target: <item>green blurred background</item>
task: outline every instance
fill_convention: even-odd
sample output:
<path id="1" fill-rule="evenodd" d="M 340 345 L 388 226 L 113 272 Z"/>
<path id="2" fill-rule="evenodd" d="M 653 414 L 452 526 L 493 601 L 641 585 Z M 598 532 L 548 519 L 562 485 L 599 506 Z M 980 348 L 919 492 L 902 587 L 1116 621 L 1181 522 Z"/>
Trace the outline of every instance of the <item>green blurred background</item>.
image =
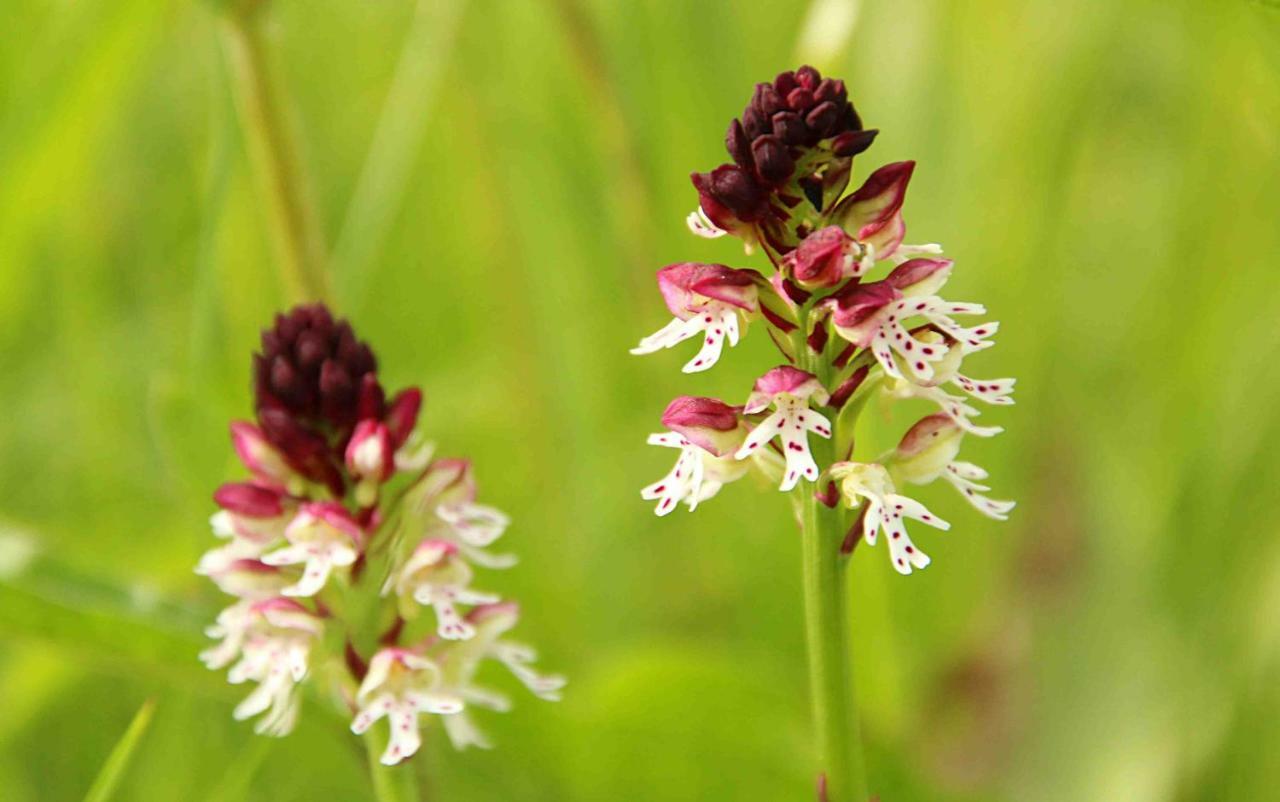
<path id="1" fill-rule="evenodd" d="M 425 427 L 445 452 L 475 457 L 484 500 L 513 513 L 507 544 L 523 563 L 489 582 L 524 601 L 523 636 L 572 681 L 559 706 L 520 696 L 514 713 L 482 718 L 499 749 L 455 754 L 434 729 L 419 766 L 428 800 L 782 800 L 811 798 L 798 539 L 781 496 L 740 482 L 697 511 L 657 520 L 637 490 L 667 470 L 671 454 L 643 445 L 668 398 L 685 392 L 744 399 L 752 379 L 777 359 L 759 330 L 709 374 L 681 376 L 684 351 L 633 359 L 626 349 L 666 320 L 651 274 L 665 262 L 698 259 L 761 267 L 732 242 L 691 238 L 682 218 L 697 202 L 686 175 L 723 162 L 722 132 L 757 82 L 806 60 L 846 80 L 864 120 L 883 131 L 854 174 L 906 157 L 920 161 L 906 207 L 910 241 L 941 241 L 959 264 L 949 295 L 985 303 L 1002 322 L 1001 346 L 976 358 L 976 376 L 1017 375 L 1018 407 L 987 413 L 1009 432 L 965 449 L 1020 506 L 1007 525 L 980 518 L 943 487 L 919 496 L 955 526 L 919 535 L 935 564 L 907 579 L 893 573 L 882 548 L 858 550 L 853 569 L 858 677 L 873 788 L 884 800 L 1269 800 L 1280 785 L 1280 465 L 1280 278 L 1280 7 L 1264 2 L 808 2 L 544 0 L 276 0 L 268 35 L 294 109 L 340 306 L 380 354 L 386 383 L 426 387 Z M 209 544 L 210 490 L 236 472 L 225 422 L 249 414 L 248 360 L 260 327 L 286 303 L 231 95 L 217 14 L 194 0 L 5 0 L 0 18 L 0 538 L 0 796 L 7 802 L 80 799 L 141 703 L 154 697 L 157 714 L 122 778 L 118 800 L 369 800 L 361 745 L 313 700 L 294 736 L 270 742 L 229 718 L 242 691 L 199 666 L 200 628 L 223 600 L 190 567 Z"/>

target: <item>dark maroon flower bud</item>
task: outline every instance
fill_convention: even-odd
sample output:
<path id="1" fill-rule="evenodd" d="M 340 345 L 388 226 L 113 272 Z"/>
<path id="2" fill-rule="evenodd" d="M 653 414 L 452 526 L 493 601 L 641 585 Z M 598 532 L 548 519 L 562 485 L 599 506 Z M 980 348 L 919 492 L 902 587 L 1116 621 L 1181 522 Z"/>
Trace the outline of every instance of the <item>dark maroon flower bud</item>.
<path id="1" fill-rule="evenodd" d="M 385 394 L 383 389 L 373 373 L 366 373 L 363 377 L 357 398 L 357 412 L 356 417 L 358 421 L 369 419 L 382 419 L 385 408 Z"/>
<path id="2" fill-rule="evenodd" d="M 788 96 L 787 103 L 792 110 L 802 112 L 808 109 L 814 105 L 814 94 L 805 88 L 798 88 L 793 90 Z"/>
<path id="3" fill-rule="evenodd" d="M 692 175 L 692 180 L 703 199 L 702 208 L 719 227 L 732 231 L 736 221 L 751 223 L 760 219 L 767 210 L 767 197 L 764 189 L 759 186 L 751 175 L 735 165 L 722 165 L 710 173 Z M 722 219 L 721 209 L 731 215 L 732 219 Z M 706 202 L 707 198 L 714 202 L 709 206 Z"/>
<path id="4" fill-rule="evenodd" d="M 830 101 L 837 101 L 845 99 L 845 95 L 844 86 L 842 81 L 834 80 L 828 78 L 821 81 L 817 89 L 814 93 L 814 98 L 817 103 L 824 103 Z"/>
<path id="5" fill-rule="evenodd" d="M 759 113 L 754 106 L 749 106 L 744 112 L 741 119 L 744 130 L 748 138 L 753 138 L 765 134 L 769 132 L 768 118 Z"/>
<path id="6" fill-rule="evenodd" d="M 795 73 L 790 71 L 786 71 L 779 74 L 775 79 L 773 85 L 780 96 L 786 97 L 798 85 L 795 77 Z"/>
<path id="7" fill-rule="evenodd" d="M 762 119 L 766 119 L 783 108 L 783 103 L 778 93 L 773 86 L 767 83 L 761 83 L 756 85 L 751 105 L 760 113 Z"/>
<path id="8" fill-rule="evenodd" d="M 851 157 L 869 147 L 876 133 L 864 132 L 842 81 L 822 78 L 816 69 L 805 66 L 794 72 L 781 72 L 772 83 L 758 83 L 742 116 L 730 125 L 724 142 L 733 162 L 695 178 L 704 214 L 717 228 L 750 239 L 760 239 L 780 253 L 788 252 L 799 240 L 798 232 L 817 223 L 818 214 L 829 210 L 847 185 Z M 797 172 L 798 163 L 806 166 L 803 175 Z"/>
<path id="9" fill-rule="evenodd" d="M 776 113 L 772 119 L 773 130 L 776 136 L 789 146 L 800 146 L 808 135 L 808 129 L 797 113 L 789 111 L 784 111 Z"/>
<path id="10" fill-rule="evenodd" d="M 754 168 L 754 163 L 751 153 L 751 143 L 740 121 L 735 119 L 731 123 L 726 134 L 726 149 L 737 164 L 745 169 L 750 170 Z"/>
<path id="11" fill-rule="evenodd" d="M 826 138 L 832 135 L 840 113 L 834 102 L 828 101 L 817 106 L 808 112 L 804 120 L 810 129 L 818 134 L 820 138 Z"/>
<path id="12" fill-rule="evenodd" d="M 422 402 L 422 392 L 417 388 L 409 388 L 398 393 L 389 404 L 385 418 L 385 422 L 392 441 L 393 448 L 398 449 L 406 442 L 416 425 Z"/>
<path id="13" fill-rule="evenodd" d="M 286 314 L 277 315 L 273 326 L 262 333 L 261 352 L 253 357 L 255 402 L 263 434 L 295 471 L 340 493 L 343 487 L 340 468 L 346 444 L 356 424 L 363 419 L 381 419 L 385 412 L 384 392 L 376 377 L 377 362 L 370 348 L 358 339 L 347 320 L 336 320 L 323 304 L 300 305 Z"/>
<path id="14" fill-rule="evenodd" d="M 357 421 L 358 390 L 367 375 L 373 375 L 376 382 L 376 362 L 369 348 L 357 340 L 347 321 L 336 321 L 322 304 L 298 306 L 286 315 L 277 315 L 274 327 L 263 332 L 261 353 L 254 357 L 256 403 L 259 409 L 282 409 L 305 427 L 327 426 L 335 430 L 348 429 Z"/>
<path id="15" fill-rule="evenodd" d="M 306 478 L 325 485 L 336 495 L 342 495 L 344 483 L 333 454 L 333 449 L 324 435 L 305 428 L 284 409 L 259 409 L 258 415 L 260 427 L 267 440 L 278 449 L 290 467 Z"/>
<path id="16" fill-rule="evenodd" d="M 878 128 L 858 131 L 850 131 L 836 137 L 832 143 L 832 152 L 839 157 L 851 157 L 863 152 L 871 145 L 878 133 Z"/>
<path id="17" fill-rule="evenodd" d="M 766 184 L 776 186 L 785 182 L 791 175 L 794 169 L 794 161 L 782 141 L 775 136 L 764 136 L 756 139 L 750 147 L 756 164 L 756 172 Z"/>

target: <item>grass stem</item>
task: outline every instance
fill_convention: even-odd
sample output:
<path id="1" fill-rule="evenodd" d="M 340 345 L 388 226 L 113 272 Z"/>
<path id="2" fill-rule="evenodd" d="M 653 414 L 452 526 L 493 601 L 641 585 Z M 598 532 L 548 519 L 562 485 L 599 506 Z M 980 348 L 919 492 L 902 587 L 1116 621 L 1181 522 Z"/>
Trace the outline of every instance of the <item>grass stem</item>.
<path id="1" fill-rule="evenodd" d="M 254 174 L 268 205 L 268 218 L 283 290 L 291 301 L 328 300 L 330 293 L 325 266 L 325 247 L 311 202 L 286 108 L 276 82 L 272 77 L 269 53 L 263 35 L 264 3 L 252 2 L 223 14 L 223 27 L 232 87 Z"/>

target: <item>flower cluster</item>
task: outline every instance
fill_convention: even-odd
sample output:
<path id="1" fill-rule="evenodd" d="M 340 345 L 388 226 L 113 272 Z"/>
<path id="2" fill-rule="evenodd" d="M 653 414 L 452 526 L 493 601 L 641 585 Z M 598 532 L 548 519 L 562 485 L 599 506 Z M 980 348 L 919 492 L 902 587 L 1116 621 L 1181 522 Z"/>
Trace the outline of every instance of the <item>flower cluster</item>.
<path id="1" fill-rule="evenodd" d="M 510 567 L 515 558 L 486 550 L 503 534 L 509 520 L 501 512 L 476 502 L 477 490 L 470 463 L 439 457 L 414 433 L 423 395 L 414 387 L 386 399 L 372 351 L 322 305 L 296 307 L 262 334 L 262 348 L 253 361 L 256 421 L 231 423 L 232 443 L 251 478 L 225 484 L 214 493 L 213 533 L 225 542 L 203 555 L 196 570 L 236 599 L 207 631 L 221 642 L 200 655 L 209 669 L 227 668 L 230 682 L 258 684 L 233 713 L 238 720 L 258 716 L 258 733 L 287 735 L 298 718 L 300 684 L 313 675 L 329 680 L 353 717 L 352 730 L 362 733 L 383 716 L 390 721 L 390 740 L 381 761 L 393 765 L 418 750 L 420 714 L 442 715 L 446 732 L 458 748 L 486 743 L 467 716 L 468 705 L 504 710 L 510 705 L 501 694 L 474 684 L 477 666 L 491 657 L 541 698 L 556 699 L 564 680 L 539 674 L 529 667 L 534 655 L 527 647 L 501 639 L 518 621 L 518 607 L 472 585 L 477 570 Z"/>
<path id="2" fill-rule="evenodd" d="M 683 371 L 708 371 L 755 321 L 764 326 L 787 362 L 761 375 L 742 407 L 711 398 L 679 397 L 661 416 L 666 432 L 650 435 L 649 443 L 680 450 L 673 470 L 641 493 L 664 516 L 683 501 L 691 510 L 754 467 L 789 493 L 806 481 L 821 503 L 855 509 L 846 552 L 862 539 L 872 546 L 884 530 L 892 563 L 901 574 L 929 565 L 929 558 L 909 539 L 904 524 L 907 518 L 944 530 L 950 525 L 901 492 L 906 485 L 946 480 L 982 514 L 1004 520 L 1014 504 L 988 498 L 984 470 L 956 459 L 964 434 L 987 438 L 1003 430 L 975 422 L 981 412 L 973 403 L 1012 405 L 1013 379 L 978 380 L 960 370 L 965 356 L 992 346 L 998 326 L 979 304 L 947 300 L 939 294 L 955 267 L 937 244 L 907 245 L 902 209 L 915 162 L 894 162 L 872 172 L 857 190 L 844 196 L 853 157 L 869 148 L 877 132 L 864 130 L 842 84 L 805 67 L 758 86 L 747 111 L 730 125 L 726 145 L 733 162 L 693 177 L 700 206 L 688 219 L 691 230 L 704 237 L 738 236 L 749 251 L 762 249 L 773 266 L 771 274 L 717 264 L 678 263 L 657 271 L 658 288 L 674 319 L 631 351 L 644 355 L 697 338 L 702 344 Z M 876 393 L 888 401 L 922 399 L 939 410 L 914 424 L 891 453 L 866 461 L 853 461 L 853 428 L 867 401 Z M 824 446 L 815 454 L 811 437 Z"/>
<path id="3" fill-rule="evenodd" d="M 740 118 L 731 122 L 724 142 L 732 161 L 706 173 L 694 173 L 692 179 L 700 198 L 700 207 L 687 219 L 691 229 L 700 235 L 714 238 L 730 232 L 751 243 L 761 239 L 776 249 L 792 245 L 809 231 L 830 201 L 842 194 L 848 182 L 852 157 L 868 149 L 878 132 L 863 129 L 860 118 L 849 100 L 843 80 L 823 79 L 817 70 L 809 66 L 779 74 L 772 83 L 758 83 L 752 98 Z"/>

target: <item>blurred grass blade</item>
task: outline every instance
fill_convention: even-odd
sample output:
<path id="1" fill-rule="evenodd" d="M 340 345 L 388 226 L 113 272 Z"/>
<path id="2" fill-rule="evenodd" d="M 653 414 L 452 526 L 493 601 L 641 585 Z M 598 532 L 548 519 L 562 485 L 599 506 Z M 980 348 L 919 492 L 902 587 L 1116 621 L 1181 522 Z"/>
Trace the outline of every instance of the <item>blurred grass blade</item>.
<path id="1" fill-rule="evenodd" d="M 133 675 L 143 674 L 175 684 L 207 690 L 228 688 L 215 673 L 205 671 L 195 657 L 205 643 L 197 632 L 177 630 L 113 604 L 101 594 L 81 592 L 80 598 L 74 592 L 48 593 L 0 581 L 0 638 L 7 640 L 20 639 L 43 644 L 74 654 L 80 664 L 122 670 Z"/>
<path id="2" fill-rule="evenodd" d="M 155 706 L 155 699 L 149 699 L 141 706 L 123 735 L 112 751 L 85 797 L 85 802 L 107 802 L 112 796 L 117 787 L 153 717 Z"/>
<path id="3" fill-rule="evenodd" d="M 207 802 L 232 802 L 245 799 L 249 791 L 252 780 L 274 746 L 279 743 L 278 739 L 262 737 L 250 738 L 234 759 L 230 761 L 222 778 L 207 797 Z"/>
<path id="4" fill-rule="evenodd" d="M 436 96 L 441 75 L 450 57 L 466 0 L 420 0 L 410 29 L 358 182 L 335 246 L 333 263 L 342 296 L 352 308 L 358 307 L 368 281 L 369 265 L 377 258 L 389 227 L 395 221 L 423 136 L 432 117 L 428 114 Z"/>

